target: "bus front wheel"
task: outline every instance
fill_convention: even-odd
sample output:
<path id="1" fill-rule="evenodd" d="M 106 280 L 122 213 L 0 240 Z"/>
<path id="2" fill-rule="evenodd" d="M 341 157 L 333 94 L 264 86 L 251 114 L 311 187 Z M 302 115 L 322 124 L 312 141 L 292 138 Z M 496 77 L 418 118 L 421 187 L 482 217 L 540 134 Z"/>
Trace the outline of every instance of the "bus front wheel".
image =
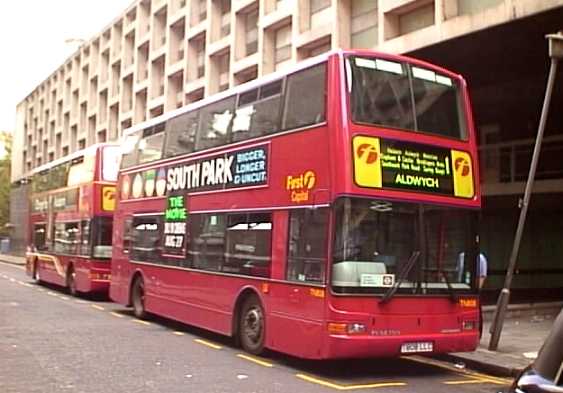
<path id="1" fill-rule="evenodd" d="M 145 292 L 143 279 L 139 276 L 134 282 L 132 289 L 132 302 L 133 310 L 135 317 L 141 319 L 145 319 L 147 315 L 145 308 Z"/>
<path id="2" fill-rule="evenodd" d="M 244 350 L 252 354 L 257 355 L 263 352 L 265 340 L 265 317 L 263 308 L 258 298 L 254 295 L 245 299 L 241 309 L 238 332 L 239 334 L 239 340 Z"/>

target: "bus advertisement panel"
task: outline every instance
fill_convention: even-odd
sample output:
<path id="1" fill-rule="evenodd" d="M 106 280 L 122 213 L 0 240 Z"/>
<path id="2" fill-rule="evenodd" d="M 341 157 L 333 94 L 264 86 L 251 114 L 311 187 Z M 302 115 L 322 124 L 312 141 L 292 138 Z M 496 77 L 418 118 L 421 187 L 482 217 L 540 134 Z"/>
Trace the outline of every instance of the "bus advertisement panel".
<path id="1" fill-rule="evenodd" d="M 256 354 L 267 348 L 305 358 L 373 357 L 475 350 L 479 339 L 479 300 L 477 294 L 476 256 L 478 251 L 477 223 L 480 195 L 474 127 L 466 87 L 461 76 L 413 59 L 367 51 L 335 51 L 304 61 L 293 69 L 254 81 L 130 128 L 125 135 L 114 224 L 113 253 L 110 298 L 132 307 L 138 318 L 153 313 L 235 337 L 246 351 Z"/>

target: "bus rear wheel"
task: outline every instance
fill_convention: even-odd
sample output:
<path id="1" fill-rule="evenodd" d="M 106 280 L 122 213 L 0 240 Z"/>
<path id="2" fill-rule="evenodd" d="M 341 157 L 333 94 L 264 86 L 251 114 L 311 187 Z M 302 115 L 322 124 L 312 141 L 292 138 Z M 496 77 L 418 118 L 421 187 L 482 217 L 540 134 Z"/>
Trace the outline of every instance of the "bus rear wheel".
<path id="1" fill-rule="evenodd" d="M 76 286 L 76 274 L 74 268 L 70 265 L 67 275 L 67 286 L 69 294 L 76 297 L 78 293 Z"/>
<path id="2" fill-rule="evenodd" d="M 239 341 L 243 349 L 251 354 L 258 355 L 263 351 L 265 340 L 265 318 L 263 308 L 258 298 L 254 295 L 245 299 L 241 309 L 238 331 L 239 337 Z"/>
<path id="3" fill-rule="evenodd" d="M 144 283 L 143 278 L 139 277 L 134 280 L 132 291 L 132 301 L 133 311 L 136 318 L 142 319 L 146 319 L 147 313 L 145 307 L 145 294 Z"/>

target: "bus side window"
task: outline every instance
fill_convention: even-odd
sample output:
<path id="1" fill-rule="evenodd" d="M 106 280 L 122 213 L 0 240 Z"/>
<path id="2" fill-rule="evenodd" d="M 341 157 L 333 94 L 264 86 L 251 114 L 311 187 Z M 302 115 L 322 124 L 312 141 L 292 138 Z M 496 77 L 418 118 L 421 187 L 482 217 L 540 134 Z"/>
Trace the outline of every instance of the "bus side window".
<path id="1" fill-rule="evenodd" d="M 228 215 L 226 242 L 226 248 L 225 261 L 222 267 L 222 271 L 229 273 L 262 277 L 270 277 L 271 265 L 271 244 L 272 222 L 270 213 L 243 213 L 241 214 L 232 214 Z"/>
<path id="2" fill-rule="evenodd" d="M 283 119 L 282 129 L 292 129 L 311 125 L 325 121 L 325 106 L 326 96 L 325 92 L 326 78 L 326 65 L 322 64 L 298 72 L 289 76 L 286 85 L 284 114 Z"/>
<path id="3" fill-rule="evenodd" d="M 56 223 L 54 227 L 54 251 L 64 254 L 71 254 L 73 255 L 78 253 L 78 248 L 80 240 L 79 227 L 79 222 L 68 222 L 66 223 Z"/>
<path id="4" fill-rule="evenodd" d="M 282 79 L 256 89 L 240 94 L 232 131 L 232 141 L 235 142 L 274 133 L 279 130 L 279 125 L 282 85 Z"/>
<path id="5" fill-rule="evenodd" d="M 132 217 L 126 217 L 123 222 L 122 245 L 123 246 L 122 251 L 125 254 L 129 254 L 131 246 L 132 230 Z"/>
<path id="6" fill-rule="evenodd" d="M 195 149 L 195 144 L 199 118 L 199 111 L 197 110 L 192 112 L 180 115 L 171 119 L 166 122 L 166 136 L 164 157 L 172 157 L 193 152 Z"/>
<path id="7" fill-rule="evenodd" d="M 291 211 L 289 217 L 287 279 L 291 281 L 296 281 L 316 283 L 324 283 L 325 269 L 327 253 L 328 208 L 320 208 L 315 210 L 301 209 Z"/>
<path id="8" fill-rule="evenodd" d="M 161 215 L 151 215 L 147 216 L 134 216 L 132 225 L 133 227 L 132 233 L 130 257 L 132 260 L 158 263 L 160 256 L 160 249 Z"/>
<path id="9" fill-rule="evenodd" d="M 34 227 L 33 245 L 37 251 L 41 251 L 46 249 L 46 224 L 35 224 Z"/>
<path id="10" fill-rule="evenodd" d="M 188 254 L 193 268 L 198 269 L 212 271 L 218 271 L 222 268 L 225 251 L 225 227 L 226 214 L 212 213 L 214 214 L 197 214 L 191 215 L 188 221 L 190 237 Z"/>
<path id="11" fill-rule="evenodd" d="M 164 123 L 162 123 L 143 130 L 143 135 L 138 144 L 138 163 L 141 164 L 157 160 L 162 157 L 162 151 L 164 140 Z"/>
<path id="12" fill-rule="evenodd" d="M 90 221 L 88 220 L 84 220 L 82 221 L 81 222 L 81 247 L 79 253 L 80 255 L 89 256 L 91 255 L 91 251 L 90 228 Z"/>
<path id="13" fill-rule="evenodd" d="M 234 114 L 235 99 L 236 95 L 228 98 L 215 102 L 204 107 L 200 110 L 200 125 L 196 140 L 196 150 L 201 150 L 226 144 L 228 140 Z"/>

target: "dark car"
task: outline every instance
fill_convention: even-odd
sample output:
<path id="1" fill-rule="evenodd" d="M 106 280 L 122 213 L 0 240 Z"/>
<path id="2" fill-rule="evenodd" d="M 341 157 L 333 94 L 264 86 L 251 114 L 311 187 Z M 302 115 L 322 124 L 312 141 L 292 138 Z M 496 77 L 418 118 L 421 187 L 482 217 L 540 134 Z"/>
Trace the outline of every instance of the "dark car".
<path id="1" fill-rule="evenodd" d="M 527 368 L 523 372 L 515 381 L 510 392 L 521 393 L 563 393 L 563 309 L 556 319 L 550 333 L 539 352 L 538 356 L 532 364 Z"/>

